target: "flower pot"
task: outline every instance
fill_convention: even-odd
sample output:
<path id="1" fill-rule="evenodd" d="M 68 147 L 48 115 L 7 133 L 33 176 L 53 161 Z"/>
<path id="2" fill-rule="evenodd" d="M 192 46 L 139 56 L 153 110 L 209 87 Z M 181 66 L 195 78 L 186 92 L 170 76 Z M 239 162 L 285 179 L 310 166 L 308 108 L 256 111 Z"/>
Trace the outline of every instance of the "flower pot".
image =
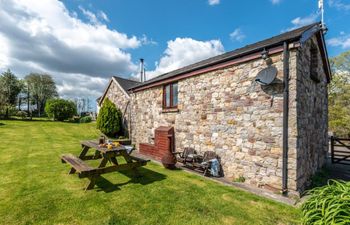
<path id="1" fill-rule="evenodd" d="M 176 158 L 171 152 L 167 152 L 162 158 L 161 161 L 164 167 L 168 169 L 174 169 L 177 167 L 175 166 L 177 161 L 176 162 Z"/>

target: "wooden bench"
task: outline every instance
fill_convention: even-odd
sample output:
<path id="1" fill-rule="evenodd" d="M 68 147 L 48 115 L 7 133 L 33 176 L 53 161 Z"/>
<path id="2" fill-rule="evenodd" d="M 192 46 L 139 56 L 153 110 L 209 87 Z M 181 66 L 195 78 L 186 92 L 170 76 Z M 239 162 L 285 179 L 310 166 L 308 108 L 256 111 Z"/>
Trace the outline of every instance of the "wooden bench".
<path id="1" fill-rule="evenodd" d="M 71 154 L 66 154 L 61 157 L 62 163 L 67 163 L 71 165 L 72 167 L 70 171 L 69 170 L 69 174 L 74 174 L 72 173 L 78 172 L 80 178 L 86 177 L 90 176 L 88 175 L 94 172 L 92 171 L 95 171 L 95 168 L 92 167 L 85 163 L 84 161 L 77 157 Z"/>

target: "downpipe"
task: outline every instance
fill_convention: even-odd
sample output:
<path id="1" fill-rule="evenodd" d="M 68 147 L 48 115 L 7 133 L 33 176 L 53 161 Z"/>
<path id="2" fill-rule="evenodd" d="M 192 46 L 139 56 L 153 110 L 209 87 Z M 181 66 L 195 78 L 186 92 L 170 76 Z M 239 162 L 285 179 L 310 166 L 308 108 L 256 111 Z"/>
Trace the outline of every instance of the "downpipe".
<path id="1" fill-rule="evenodd" d="M 284 86 L 283 97 L 283 153 L 282 174 L 282 194 L 286 196 L 287 194 L 288 196 L 288 131 L 289 109 L 289 54 L 288 43 L 284 41 L 283 48 L 283 82 Z"/>

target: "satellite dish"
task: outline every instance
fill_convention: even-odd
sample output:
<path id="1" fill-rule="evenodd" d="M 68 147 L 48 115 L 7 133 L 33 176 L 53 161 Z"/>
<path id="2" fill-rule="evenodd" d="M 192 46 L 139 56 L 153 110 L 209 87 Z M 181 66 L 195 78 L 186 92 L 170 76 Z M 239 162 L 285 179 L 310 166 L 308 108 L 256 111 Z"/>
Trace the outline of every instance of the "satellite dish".
<path id="1" fill-rule="evenodd" d="M 255 81 L 260 84 L 263 85 L 268 85 L 272 83 L 275 79 L 277 75 L 277 71 L 276 67 L 270 66 L 260 71 L 257 75 Z"/>

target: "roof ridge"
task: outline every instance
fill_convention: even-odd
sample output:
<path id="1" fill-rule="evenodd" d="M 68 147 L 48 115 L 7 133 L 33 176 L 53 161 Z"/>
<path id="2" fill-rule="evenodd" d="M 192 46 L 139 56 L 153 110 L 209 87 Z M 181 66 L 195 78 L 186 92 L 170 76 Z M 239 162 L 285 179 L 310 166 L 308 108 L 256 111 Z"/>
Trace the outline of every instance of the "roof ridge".
<path id="1" fill-rule="evenodd" d="M 183 67 L 178 68 L 178 69 L 167 72 L 153 78 L 144 82 L 140 82 L 140 85 L 139 85 L 135 87 L 142 86 L 143 86 L 153 82 L 154 81 L 158 81 L 162 79 L 163 77 L 167 78 L 166 76 L 173 73 L 178 73 L 182 73 L 186 72 L 187 68 L 189 70 L 194 69 L 194 71 L 198 65 L 198 67 L 205 66 L 208 64 L 215 63 L 216 58 L 219 62 L 223 61 L 231 59 L 230 58 L 239 56 L 258 50 L 253 47 L 257 46 L 265 42 L 267 42 L 284 37 L 285 36 L 287 41 L 288 40 L 294 39 L 299 37 L 303 34 L 302 33 L 292 38 L 288 38 L 288 36 L 295 33 L 297 34 L 302 31 L 305 31 L 318 24 L 320 24 L 320 22 L 316 22 L 308 25 L 303 26 L 271 37 L 244 46 L 224 53 L 216 56 L 211 57 Z M 270 46 L 276 45 L 281 43 L 281 41 L 277 41 L 265 47 Z M 243 51 L 241 51 L 245 49 L 247 49 L 248 50 Z M 249 49 L 250 48 L 254 48 L 253 49 Z M 237 53 L 236 55 L 234 54 Z M 205 64 L 203 65 L 200 64 Z"/>

